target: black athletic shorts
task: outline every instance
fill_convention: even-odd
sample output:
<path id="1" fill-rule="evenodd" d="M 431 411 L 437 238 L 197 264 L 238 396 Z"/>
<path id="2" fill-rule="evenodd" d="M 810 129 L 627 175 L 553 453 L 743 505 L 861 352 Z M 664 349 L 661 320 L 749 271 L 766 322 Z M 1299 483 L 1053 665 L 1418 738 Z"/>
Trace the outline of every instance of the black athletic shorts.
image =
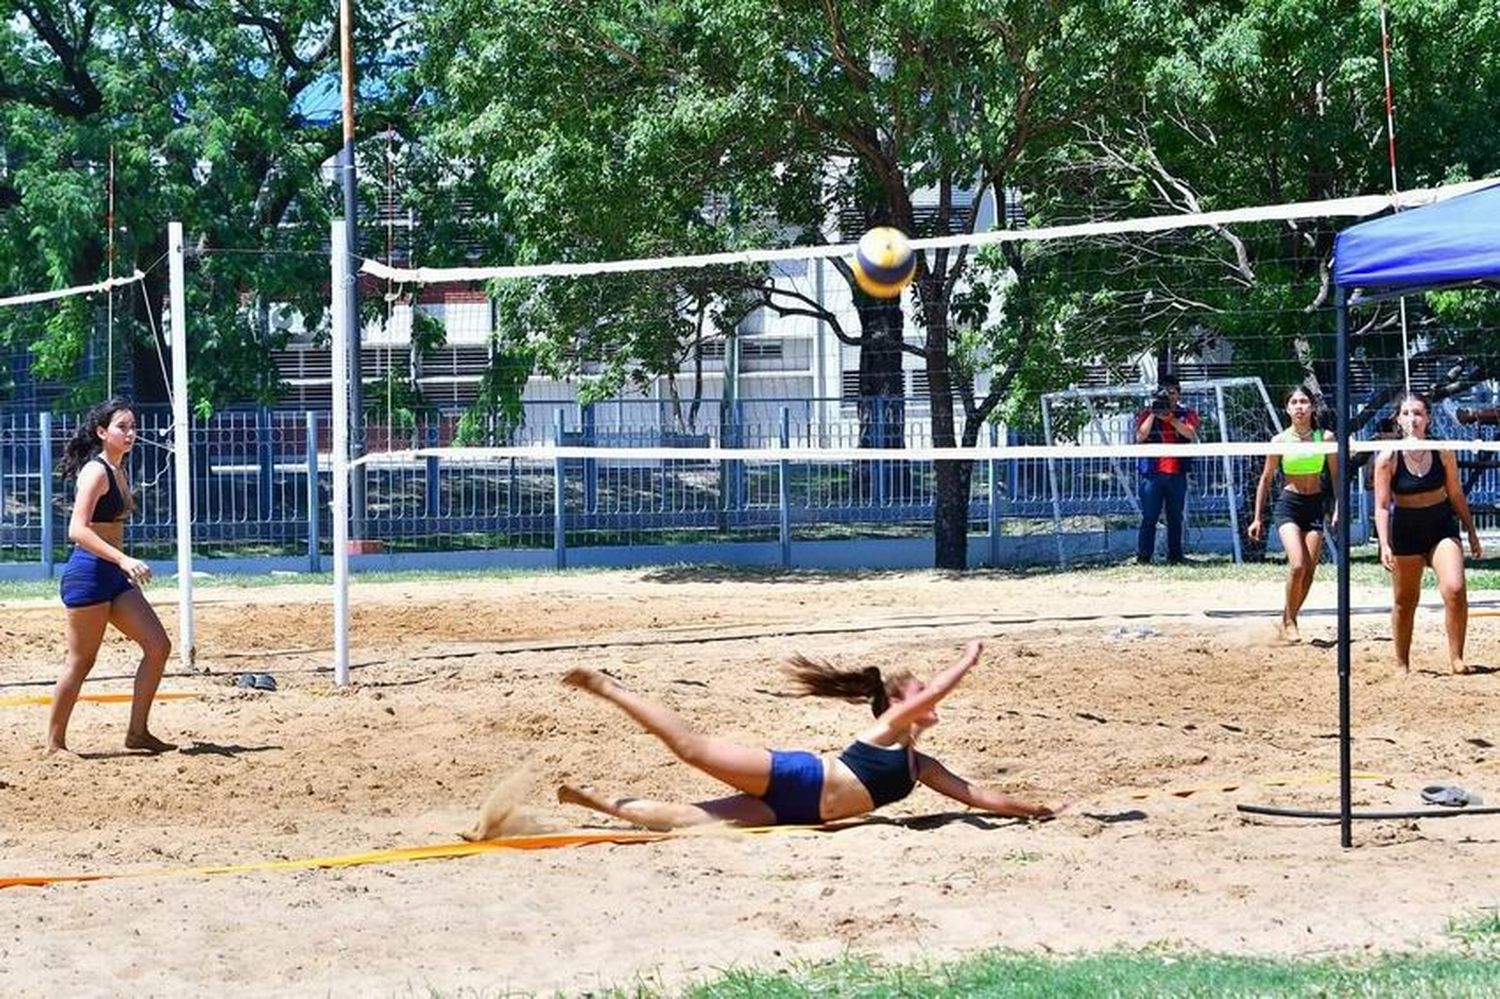
<path id="1" fill-rule="evenodd" d="M 1442 539 L 1451 538 L 1457 541 L 1460 537 L 1458 521 L 1449 501 L 1445 499 L 1438 503 L 1414 508 L 1395 506 L 1391 509 L 1390 544 L 1393 555 L 1401 556 L 1418 555 L 1429 556 Z"/>
<path id="2" fill-rule="evenodd" d="M 1278 495 L 1273 508 L 1273 524 L 1278 529 L 1285 524 L 1294 524 L 1304 532 L 1325 532 L 1324 496 L 1321 492 L 1317 494 L 1307 495 L 1284 489 Z"/>

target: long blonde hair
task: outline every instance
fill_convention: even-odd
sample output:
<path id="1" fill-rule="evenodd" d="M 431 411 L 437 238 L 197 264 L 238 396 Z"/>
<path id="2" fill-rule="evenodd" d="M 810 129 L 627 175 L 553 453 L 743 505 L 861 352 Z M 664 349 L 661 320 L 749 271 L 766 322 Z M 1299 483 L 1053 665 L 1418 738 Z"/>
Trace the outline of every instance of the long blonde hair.
<path id="1" fill-rule="evenodd" d="M 855 702 L 868 701 L 873 714 L 878 717 L 886 711 L 890 704 L 914 678 L 909 671 L 901 670 L 886 675 L 877 667 L 871 666 L 860 669 L 839 669 L 824 661 L 814 660 L 797 653 L 789 658 L 783 667 L 799 696 L 833 697 Z"/>

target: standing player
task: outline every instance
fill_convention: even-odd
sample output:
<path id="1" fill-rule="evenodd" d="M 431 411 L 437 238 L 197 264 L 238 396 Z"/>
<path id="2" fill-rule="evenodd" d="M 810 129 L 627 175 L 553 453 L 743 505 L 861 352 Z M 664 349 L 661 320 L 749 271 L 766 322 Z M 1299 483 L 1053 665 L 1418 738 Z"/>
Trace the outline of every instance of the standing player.
<path id="1" fill-rule="evenodd" d="M 1320 454 L 1269 454 L 1266 458 L 1255 496 L 1254 515 L 1247 533 L 1258 542 L 1265 536 L 1262 514 L 1279 465 L 1285 482 L 1272 507 L 1273 522 L 1287 557 L 1287 583 L 1281 627 L 1285 640 L 1299 642 L 1298 615 L 1309 592 L 1322 551 L 1325 529 L 1324 517 L 1327 499 L 1324 489 L 1325 467 L 1335 482 L 1338 471 L 1336 456 Z M 1315 426 L 1316 400 L 1309 388 L 1300 385 L 1286 394 L 1285 406 L 1290 426 L 1272 439 L 1278 442 L 1308 442 L 1329 440 L 1329 435 Z M 1338 513 L 1336 505 L 1328 526 L 1337 527 Z"/>
<path id="2" fill-rule="evenodd" d="M 1459 522 L 1466 530 L 1471 556 L 1480 559 L 1483 550 L 1459 478 L 1456 456 L 1452 451 L 1411 450 L 1383 452 L 1376 460 L 1374 472 L 1375 516 L 1382 563 L 1392 575 L 1393 599 L 1391 618 L 1395 657 L 1402 668 L 1409 671 L 1413 624 L 1425 567 L 1432 566 L 1444 604 L 1450 670 L 1455 673 L 1469 672 L 1464 657 L 1468 612 L 1463 550 L 1459 542 Z M 1400 398 L 1396 422 L 1407 440 L 1426 440 L 1431 422 L 1431 408 L 1424 395 L 1409 392 Z"/>
<path id="3" fill-rule="evenodd" d="M 46 755 L 67 751 L 67 727 L 83 683 L 93 666 L 107 626 L 111 624 L 141 647 L 142 658 L 136 674 L 130 717 L 125 740 L 127 749 L 158 753 L 177 748 L 151 734 L 147 726 L 149 712 L 172 645 L 154 611 L 139 588 L 152 577 L 148 565 L 123 551 L 124 523 L 134 508 L 123 460 L 135 444 L 135 417 L 127 400 L 113 398 L 90 409 L 66 447 L 61 469 L 64 478 L 77 477 L 76 492 L 68 533 L 75 546 L 61 576 L 61 597 L 67 612 L 67 658 L 54 692 L 46 743 Z"/>

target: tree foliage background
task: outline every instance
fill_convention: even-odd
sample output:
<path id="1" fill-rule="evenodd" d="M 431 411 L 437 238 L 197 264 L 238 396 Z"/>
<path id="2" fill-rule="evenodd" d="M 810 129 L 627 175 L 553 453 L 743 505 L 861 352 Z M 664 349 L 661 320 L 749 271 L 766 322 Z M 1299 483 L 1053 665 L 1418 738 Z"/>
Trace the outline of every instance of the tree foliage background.
<path id="1" fill-rule="evenodd" d="M 419 219 L 410 250 L 420 264 L 592 260 L 848 240 L 873 223 L 894 224 L 917 236 L 976 231 L 984 203 L 1020 206 L 993 223 L 1029 226 L 1328 198 L 1389 190 L 1378 5 L 1370 0 L 986 0 L 387 0 L 358 4 L 362 135 L 392 130 L 401 146 L 401 196 Z M 341 144 L 337 126 L 302 112 L 337 70 L 333 6 L 297 0 L 40 0 L 9 4 L 0 32 L 0 282 L 13 291 L 98 281 L 104 269 L 104 164 L 113 145 L 117 172 L 116 271 L 151 274 L 117 320 L 143 398 L 163 397 L 146 300 L 161 300 L 166 221 L 183 220 L 195 249 L 193 397 L 204 406 L 277 395 L 267 305 L 284 303 L 320 323 L 326 297 L 319 262 L 335 197 L 323 167 Z M 1093 365 L 1134 371 L 1144 350 L 1164 361 L 1227 347 L 1238 369 L 1278 384 L 1329 376 L 1328 265 L 1337 220 L 923 254 L 907 309 L 854 293 L 854 322 L 755 267 L 496 286 L 496 364 L 469 428 L 514 418 L 515 394 L 532 368 L 579 380 L 583 396 L 612 394 L 699 365 L 703 340 L 730 335 L 752 309 L 812 317 L 858 351 L 863 441 L 899 446 L 905 409 L 903 358 L 914 357 L 928 378 L 932 444 L 972 443 L 990 418 L 1024 427 L 1041 393 L 1070 384 Z M 1500 6 L 1445 0 L 1391 0 L 1400 185 L 1421 186 L 1500 173 Z M 1451 394 L 1495 375 L 1493 299 L 1438 294 L 1409 304 L 1415 339 Z M 80 302 L 38 323 L 0 315 L 0 339 L 28 348 L 37 374 L 66 380 L 78 373 L 95 306 Z M 1399 385 L 1400 328 L 1391 306 L 1362 315 L 1355 342 L 1374 384 L 1368 415 Z M 969 466 L 938 464 L 937 564 L 963 565 Z"/>

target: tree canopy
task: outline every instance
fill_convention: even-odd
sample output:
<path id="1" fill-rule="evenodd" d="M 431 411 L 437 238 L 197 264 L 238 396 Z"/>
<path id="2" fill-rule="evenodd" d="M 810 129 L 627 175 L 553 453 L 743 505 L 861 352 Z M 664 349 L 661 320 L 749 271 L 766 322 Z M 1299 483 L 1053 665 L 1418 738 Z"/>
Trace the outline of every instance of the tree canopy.
<path id="1" fill-rule="evenodd" d="M 402 195 L 422 217 L 412 250 L 419 263 L 584 261 L 849 240 L 877 222 L 920 236 L 1368 194 L 1390 188 L 1377 5 L 1296 0 L 899 0 L 877 3 L 822 0 L 389 0 L 357 5 L 361 73 L 381 84 L 363 93 L 360 121 L 367 135 L 394 126 L 403 144 Z M 17 3 L 0 30 L 0 280 L 13 291 L 99 280 L 106 250 L 104 169 L 111 147 L 116 159 L 116 273 L 142 268 L 153 284 L 116 323 L 136 352 L 136 384 L 145 398 L 162 397 L 147 301 L 160 301 L 167 220 L 183 220 L 195 253 L 193 398 L 205 404 L 276 393 L 268 304 L 285 304 L 317 323 L 327 290 L 307 275 L 321 255 L 334 198 L 323 167 L 340 145 L 339 131 L 299 112 L 336 69 L 333 8 L 300 0 L 77 0 Z M 1182 231 L 1159 236 L 924 252 L 905 307 L 864 297 L 840 260 L 858 314 L 854 323 L 761 268 L 743 267 L 496 286 L 498 358 L 482 402 L 503 408 L 531 365 L 584 380 L 582 393 L 608 394 L 696 364 L 704 338 L 728 334 L 755 308 L 817 320 L 860 354 L 861 417 L 866 444 L 900 444 L 906 357 L 925 371 L 933 445 L 970 444 L 997 415 L 1023 423 L 1040 393 L 1066 385 L 1094 365 L 1130 369 L 1145 349 L 1166 360 L 1222 348 L 1240 369 L 1280 383 L 1328 377 L 1328 263 L 1337 219 Z M 1408 188 L 1500 172 L 1500 7 L 1454 0 L 1395 0 L 1390 4 L 1399 183 Z M 1430 295 L 1410 308 L 1418 348 L 1431 360 L 1455 358 L 1444 392 L 1495 376 L 1496 356 L 1480 342 L 1497 317 L 1491 300 Z M 74 377 L 94 316 L 80 303 L 37 325 L 0 315 L 0 338 L 29 346 L 40 374 Z M 938 464 L 937 564 L 963 565 L 969 466 Z M 1393 306 L 1366 315 L 1355 339 L 1377 391 L 1397 385 L 1401 334 Z M 458 191 L 470 215 L 444 214 Z"/>
<path id="2" fill-rule="evenodd" d="M 0 283 L 10 292 L 95 283 L 105 275 L 108 246 L 108 162 L 114 150 L 115 273 L 147 272 L 146 292 L 117 291 L 115 334 L 121 359 L 131 358 L 136 392 L 144 402 L 166 398 L 157 356 L 162 324 L 156 313 L 166 285 L 166 226 L 181 220 L 194 256 L 195 279 L 188 284 L 192 399 L 201 407 L 253 397 L 273 399 L 278 389 L 265 310 L 246 303 L 286 303 L 316 323 L 326 308 L 326 288 L 308 279 L 309 261 L 326 260 L 327 224 L 334 201 L 322 166 L 342 145 L 338 124 L 309 119 L 302 104 L 338 71 L 336 7 L 307 0 L 272 0 L 252 5 L 223 0 L 39 0 L 11 4 L 0 31 Z M 98 304 L 80 301 L 48 312 L 40 329 L 36 312 L 0 313 L 0 339 L 29 348 L 37 376 L 76 383 L 80 395 L 96 395 L 104 379 L 78 380 Z M 363 74 L 382 74 L 383 85 L 365 97 L 364 120 L 373 131 L 412 104 L 390 41 L 411 13 L 392 3 L 358 3 L 357 42 Z"/>

